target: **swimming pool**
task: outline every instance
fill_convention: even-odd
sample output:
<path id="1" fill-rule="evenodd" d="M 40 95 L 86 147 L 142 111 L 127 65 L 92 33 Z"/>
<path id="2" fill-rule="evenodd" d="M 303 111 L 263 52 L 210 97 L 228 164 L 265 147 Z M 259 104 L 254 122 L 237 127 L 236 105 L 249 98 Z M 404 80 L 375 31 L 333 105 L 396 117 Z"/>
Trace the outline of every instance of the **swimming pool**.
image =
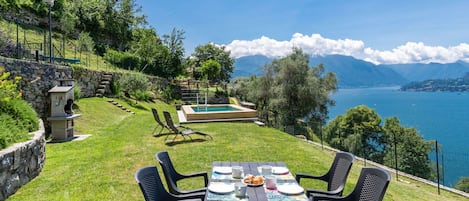
<path id="1" fill-rule="evenodd" d="M 238 120 L 246 118 L 257 118 L 257 111 L 252 109 L 246 108 L 238 105 L 228 104 L 218 104 L 216 105 L 206 105 L 208 106 L 202 105 L 198 106 L 194 105 L 182 105 L 181 109 L 187 121 L 208 120 L 215 120 L 215 121 L 235 119 Z"/>

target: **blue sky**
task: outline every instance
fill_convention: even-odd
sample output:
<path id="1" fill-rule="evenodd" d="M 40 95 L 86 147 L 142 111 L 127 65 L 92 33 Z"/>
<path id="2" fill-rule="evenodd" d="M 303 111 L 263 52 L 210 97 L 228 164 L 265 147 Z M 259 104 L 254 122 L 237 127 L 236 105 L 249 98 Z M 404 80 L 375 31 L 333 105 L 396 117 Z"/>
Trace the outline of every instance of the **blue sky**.
<path id="1" fill-rule="evenodd" d="M 375 63 L 420 63 L 437 62 L 446 63 L 469 58 L 469 0 L 417 0 L 411 1 L 393 0 L 288 0 L 138 0 L 135 2 L 142 7 L 142 12 L 146 15 L 150 26 L 156 29 L 159 35 L 170 33 L 173 28 L 184 30 L 186 39 L 184 41 L 186 53 L 190 54 L 196 46 L 211 42 L 228 47 L 234 57 L 261 54 L 271 57 L 287 56 L 293 46 L 301 47 L 306 53 L 314 55 L 340 54 L 352 56 Z"/>

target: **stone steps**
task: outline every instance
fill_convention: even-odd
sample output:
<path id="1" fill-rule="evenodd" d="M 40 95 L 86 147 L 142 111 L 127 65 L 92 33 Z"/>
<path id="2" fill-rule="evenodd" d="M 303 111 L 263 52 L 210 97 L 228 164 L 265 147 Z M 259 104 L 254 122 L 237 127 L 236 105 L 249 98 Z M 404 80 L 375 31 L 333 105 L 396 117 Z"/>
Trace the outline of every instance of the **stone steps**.
<path id="1" fill-rule="evenodd" d="M 104 94 L 105 96 L 107 90 L 105 89 L 109 89 L 113 76 L 112 73 L 104 73 L 101 78 L 100 84 L 98 86 L 96 90 L 95 96 L 98 97 L 104 97 Z"/>

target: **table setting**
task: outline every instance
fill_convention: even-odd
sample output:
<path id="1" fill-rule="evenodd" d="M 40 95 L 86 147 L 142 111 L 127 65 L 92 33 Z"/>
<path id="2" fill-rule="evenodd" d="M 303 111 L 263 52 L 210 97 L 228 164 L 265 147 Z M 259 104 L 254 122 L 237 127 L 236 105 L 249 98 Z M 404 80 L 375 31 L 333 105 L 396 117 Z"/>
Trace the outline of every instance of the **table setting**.
<path id="1" fill-rule="evenodd" d="M 262 162 L 214 162 L 212 166 L 212 171 L 205 201 L 206 200 L 237 201 L 238 200 L 262 200 L 275 201 L 279 200 L 292 201 L 303 201 L 308 200 L 303 188 L 299 186 L 294 177 L 289 170 L 283 163 L 279 162 L 274 163 Z"/>

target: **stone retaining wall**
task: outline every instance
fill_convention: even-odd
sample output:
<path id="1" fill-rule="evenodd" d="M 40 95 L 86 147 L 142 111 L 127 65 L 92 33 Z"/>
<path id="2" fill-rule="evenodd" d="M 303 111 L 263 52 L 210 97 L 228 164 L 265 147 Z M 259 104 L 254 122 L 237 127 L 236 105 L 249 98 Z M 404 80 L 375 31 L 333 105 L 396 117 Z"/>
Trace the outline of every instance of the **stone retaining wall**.
<path id="1" fill-rule="evenodd" d="M 71 67 L 27 60 L 21 60 L 5 58 L 0 57 L 0 68 L 4 68 L 6 72 L 11 72 L 10 78 L 17 76 L 21 77 L 20 83 L 18 84 L 22 91 L 23 99 L 30 103 L 43 121 L 45 125 L 46 133 L 50 133 L 50 128 L 49 123 L 46 118 L 50 116 L 50 108 L 48 91 L 53 87 L 60 84 L 58 80 L 65 79 L 75 79 L 75 86 L 80 88 L 82 97 L 90 97 L 95 96 L 96 90 L 105 72 L 99 71 L 94 71 L 86 69 L 74 70 Z M 105 92 L 110 94 L 110 89 Z"/>
<path id="2" fill-rule="evenodd" d="M 0 151 L 0 200 L 4 200 L 17 191 L 21 187 L 36 177 L 41 172 L 45 162 L 45 144 L 46 146 L 44 125 L 41 119 L 39 122 L 39 130 L 35 132 L 31 133 L 32 139 L 26 142 L 18 143 Z"/>

